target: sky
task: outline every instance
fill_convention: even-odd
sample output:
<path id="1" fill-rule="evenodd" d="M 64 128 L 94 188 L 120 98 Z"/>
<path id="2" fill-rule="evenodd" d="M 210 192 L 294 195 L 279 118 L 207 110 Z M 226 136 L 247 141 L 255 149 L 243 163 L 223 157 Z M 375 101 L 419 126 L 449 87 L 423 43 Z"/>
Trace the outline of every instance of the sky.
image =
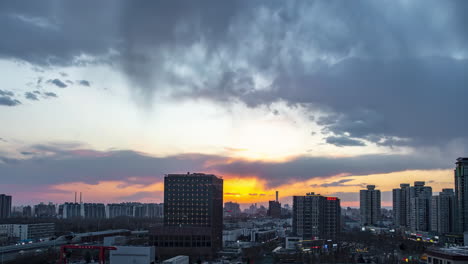
<path id="1" fill-rule="evenodd" d="M 468 155 L 468 125 L 466 121 L 468 90 L 468 1 L 444 1 L 363 1 L 249 1 L 245 0 L 231 1 L 59 1 L 0 1 L 0 193 L 12 194 L 14 205 L 73 201 L 75 192 L 83 192 L 84 202 L 163 202 L 163 175 L 170 173 L 203 172 L 222 176 L 224 180 L 224 200 L 243 204 L 264 203 L 273 199 L 275 190 L 279 190 L 281 203 L 291 203 L 291 196 L 312 192 L 341 197 L 343 206 L 359 206 L 359 189 L 374 183 L 382 192 L 382 206 L 391 207 L 391 190 L 400 184 L 423 180 L 437 193 L 443 188 L 453 188 L 453 169 L 456 158 Z"/>

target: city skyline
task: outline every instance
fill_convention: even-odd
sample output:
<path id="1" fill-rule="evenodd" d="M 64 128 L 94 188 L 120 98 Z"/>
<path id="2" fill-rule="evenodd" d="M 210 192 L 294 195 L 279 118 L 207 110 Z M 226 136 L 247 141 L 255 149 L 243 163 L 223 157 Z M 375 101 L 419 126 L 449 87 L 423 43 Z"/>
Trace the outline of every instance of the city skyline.
<path id="1" fill-rule="evenodd" d="M 465 12 L 468 6 L 464 1 L 415 3 L 401 0 L 377 4 L 369 0 L 344 3 L 299 1 L 292 3 L 268 1 L 238 1 L 220 4 L 218 0 L 198 3 L 101 1 L 18 3 L 10 0 L 0 3 L 1 34 L 6 37 L 0 44 L 0 70 L 3 74 L 0 89 L 0 192 L 13 196 L 13 205 L 73 201 L 73 192 L 83 192 L 86 202 L 163 202 L 164 175 L 170 173 L 200 172 L 222 176 L 224 181 L 224 200 L 246 205 L 256 202 L 265 204 L 274 199 L 276 190 L 280 191 L 282 204 L 292 204 L 292 196 L 313 192 L 341 198 L 341 206 L 359 207 L 359 190 L 368 185 L 375 185 L 382 193 L 382 207 L 392 207 L 392 190 L 401 184 L 424 180 L 436 193 L 454 186 L 454 159 L 468 156 L 467 122 L 460 122 L 458 115 L 466 112 L 468 53 Z"/>

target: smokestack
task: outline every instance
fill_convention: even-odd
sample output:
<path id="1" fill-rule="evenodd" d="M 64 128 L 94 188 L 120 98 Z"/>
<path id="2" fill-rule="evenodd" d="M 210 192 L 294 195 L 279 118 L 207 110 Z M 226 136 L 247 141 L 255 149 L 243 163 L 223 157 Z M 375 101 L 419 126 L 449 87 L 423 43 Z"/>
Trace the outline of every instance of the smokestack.
<path id="1" fill-rule="evenodd" d="M 82 192 L 80 192 L 80 205 L 82 202 Z"/>
<path id="2" fill-rule="evenodd" d="M 74 202 L 77 203 L 77 192 L 75 192 L 75 197 Z"/>
<path id="3" fill-rule="evenodd" d="M 276 191 L 276 202 L 278 202 L 278 197 L 279 193 L 280 192 Z"/>

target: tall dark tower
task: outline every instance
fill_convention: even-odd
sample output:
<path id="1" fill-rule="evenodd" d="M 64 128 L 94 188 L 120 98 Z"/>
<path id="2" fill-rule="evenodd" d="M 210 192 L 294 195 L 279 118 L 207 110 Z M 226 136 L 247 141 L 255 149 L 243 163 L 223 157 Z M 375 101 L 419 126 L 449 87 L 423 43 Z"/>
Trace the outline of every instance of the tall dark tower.
<path id="1" fill-rule="evenodd" d="M 367 190 L 360 190 L 360 207 L 361 225 L 376 225 L 381 217 L 381 194 L 380 190 L 376 190 L 374 185 L 367 185 Z"/>
<path id="2" fill-rule="evenodd" d="M 187 255 L 193 258 L 210 259 L 222 248 L 223 206 L 223 179 L 211 174 L 196 173 L 188 174 L 169 174 L 165 176 L 164 183 L 164 227 L 156 228 L 154 233 L 155 237 L 155 244 L 158 248 L 158 255 L 165 257 L 169 257 L 179 255 Z"/>
<path id="3" fill-rule="evenodd" d="M 457 226 L 457 232 L 463 232 L 468 231 L 468 157 L 461 157 L 457 159 L 456 166 L 454 173 L 455 179 L 455 188 L 456 212 L 457 216 L 456 217 L 458 225 Z"/>

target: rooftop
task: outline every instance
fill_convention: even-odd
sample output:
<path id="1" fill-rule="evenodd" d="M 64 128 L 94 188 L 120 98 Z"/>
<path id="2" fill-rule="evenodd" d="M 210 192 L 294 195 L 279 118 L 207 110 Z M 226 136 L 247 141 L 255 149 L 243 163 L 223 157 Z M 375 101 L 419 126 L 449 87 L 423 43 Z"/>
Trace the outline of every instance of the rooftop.
<path id="1" fill-rule="evenodd" d="M 466 257 L 468 260 L 468 246 L 462 246 L 460 247 L 438 248 L 436 247 L 430 248 L 427 250 L 428 254 L 435 253 L 438 255 L 442 255 L 448 257 Z"/>

